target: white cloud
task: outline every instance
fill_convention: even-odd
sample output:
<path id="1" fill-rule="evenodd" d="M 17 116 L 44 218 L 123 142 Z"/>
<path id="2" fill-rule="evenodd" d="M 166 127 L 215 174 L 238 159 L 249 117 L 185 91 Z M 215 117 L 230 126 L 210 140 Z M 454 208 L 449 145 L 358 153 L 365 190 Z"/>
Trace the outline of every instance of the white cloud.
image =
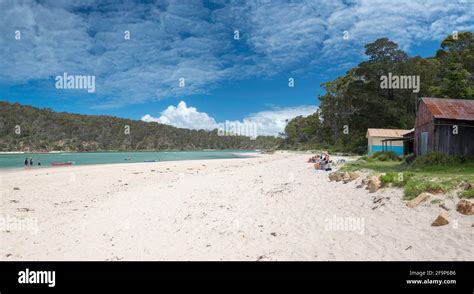
<path id="1" fill-rule="evenodd" d="M 316 106 L 305 105 L 303 106 L 281 108 L 273 108 L 270 110 L 253 113 L 247 116 L 241 121 L 227 121 L 228 126 L 237 123 L 255 126 L 257 134 L 249 134 L 249 136 L 257 135 L 266 135 L 275 136 L 284 131 L 287 121 L 300 115 L 305 116 L 313 113 L 317 110 Z M 140 120 L 148 122 L 156 122 L 170 125 L 182 128 L 195 129 L 201 129 L 210 130 L 222 128 L 226 125 L 225 121 L 219 123 L 205 112 L 200 112 L 194 107 L 188 107 L 184 101 L 180 101 L 177 107 L 171 106 L 161 112 L 159 117 L 154 117 L 149 114 L 144 115 Z"/>
<path id="2" fill-rule="evenodd" d="M 170 106 L 165 110 L 160 113 L 160 117 L 156 118 L 152 117 L 151 115 L 147 114 L 142 117 L 142 120 L 148 122 L 156 122 L 170 125 L 181 128 L 196 129 L 202 129 L 211 130 L 217 128 L 218 125 L 214 119 L 207 114 L 203 112 L 199 112 L 195 107 L 188 107 L 184 101 L 180 101 L 177 107 L 173 106 Z"/>
<path id="3" fill-rule="evenodd" d="M 251 114 L 244 119 L 244 121 L 252 122 L 257 124 L 258 135 L 273 135 L 275 136 L 284 131 L 284 129 L 288 121 L 300 115 L 305 116 L 312 114 L 317 111 L 317 106 L 306 105 L 302 106 L 280 108 L 276 108 Z"/>

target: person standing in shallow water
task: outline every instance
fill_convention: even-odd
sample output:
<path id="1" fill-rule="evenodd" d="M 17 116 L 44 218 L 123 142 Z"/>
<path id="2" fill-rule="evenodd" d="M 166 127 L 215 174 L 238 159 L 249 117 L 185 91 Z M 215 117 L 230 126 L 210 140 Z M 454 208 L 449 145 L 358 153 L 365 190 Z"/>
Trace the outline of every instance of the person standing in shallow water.
<path id="1" fill-rule="evenodd" d="M 30 166 L 33 166 L 33 160 L 31 156 L 30 159 Z"/>
<path id="2" fill-rule="evenodd" d="M 25 168 L 28 167 L 28 158 L 25 158 L 24 164 Z"/>

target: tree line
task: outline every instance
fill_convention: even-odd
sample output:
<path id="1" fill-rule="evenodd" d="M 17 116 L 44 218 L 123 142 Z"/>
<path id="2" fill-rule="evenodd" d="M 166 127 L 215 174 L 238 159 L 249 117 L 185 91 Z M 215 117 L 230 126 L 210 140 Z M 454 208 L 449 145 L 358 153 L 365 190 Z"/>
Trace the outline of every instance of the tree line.
<path id="1" fill-rule="evenodd" d="M 289 121 L 285 129 L 282 148 L 295 149 L 323 149 L 363 154 L 367 149 L 367 140 L 365 136 L 368 128 L 389 128 L 410 129 L 414 127 L 417 104 L 420 97 L 430 97 L 464 99 L 474 99 L 474 40 L 471 32 L 460 32 L 444 38 L 434 57 L 425 58 L 418 56 L 410 57 L 394 42 L 384 37 L 365 45 L 366 60 L 351 69 L 343 76 L 322 84 L 325 93 L 319 96 L 320 104 L 318 111 L 306 117 L 299 116 Z M 381 82 L 388 76 L 406 76 L 419 77 L 420 83 L 418 89 L 397 89 L 393 87 L 381 87 Z"/>
<path id="2" fill-rule="evenodd" d="M 282 140 L 271 136 L 259 136 L 255 139 L 243 136 L 220 136 L 217 129 L 212 131 L 183 129 L 163 124 L 126 119 L 110 116 L 82 115 L 63 112 L 55 112 L 50 109 L 41 109 L 29 106 L 0 101 L 0 151 L 106 151 L 115 150 L 119 151 L 186 150 L 219 149 L 275 149 Z"/>

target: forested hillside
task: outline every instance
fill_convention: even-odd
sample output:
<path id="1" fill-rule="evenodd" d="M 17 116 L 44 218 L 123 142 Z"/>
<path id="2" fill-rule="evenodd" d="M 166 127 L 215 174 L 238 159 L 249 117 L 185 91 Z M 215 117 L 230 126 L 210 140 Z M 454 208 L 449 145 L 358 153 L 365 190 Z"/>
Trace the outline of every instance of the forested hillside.
<path id="1" fill-rule="evenodd" d="M 326 93 L 320 97 L 320 108 L 316 113 L 307 117 L 297 117 L 290 121 L 285 130 L 286 139 L 283 148 L 303 149 L 314 148 L 323 148 L 338 151 L 346 151 L 358 153 L 366 152 L 367 141 L 365 135 L 368 128 L 393 128 L 410 129 L 414 127 L 415 116 L 417 101 L 420 97 L 430 97 L 468 99 L 474 99 L 474 40 L 471 32 L 461 32 L 456 35 L 450 35 L 443 41 L 435 56 L 431 58 L 410 57 L 393 42 L 385 38 L 381 38 L 365 46 L 366 60 L 337 79 L 323 84 Z M 415 93 L 413 89 L 382 89 L 381 84 L 381 77 L 389 75 L 419 76 L 420 80 L 419 92 Z"/>
<path id="2" fill-rule="evenodd" d="M 42 109 L 5 102 L 0 102 L 0 151 L 51 151 L 55 150 L 68 151 L 128 150 L 185 150 L 208 149 L 238 149 L 275 148 L 279 142 L 277 138 L 260 136 L 253 140 L 247 137 L 239 136 L 218 136 L 217 130 L 211 131 L 182 129 L 162 124 L 131 120 L 108 116 L 96 116 L 54 112 L 49 109 Z"/>

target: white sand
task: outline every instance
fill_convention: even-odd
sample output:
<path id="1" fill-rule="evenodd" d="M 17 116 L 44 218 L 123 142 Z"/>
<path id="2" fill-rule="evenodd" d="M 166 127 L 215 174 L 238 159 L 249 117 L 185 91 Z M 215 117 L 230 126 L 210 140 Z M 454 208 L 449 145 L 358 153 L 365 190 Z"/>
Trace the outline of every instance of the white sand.
<path id="1" fill-rule="evenodd" d="M 0 232 L 0 260 L 474 260 L 473 230 L 474 217 L 461 215 L 454 210 L 454 200 L 447 202 L 451 224 L 441 227 L 430 227 L 431 223 L 442 209 L 428 201 L 413 209 L 407 208 L 402 200 L 402 192 L 395 189 L 383 189 L 372 195 L 363 189 L 356 189 L 354 182 L 346 184 L 327 181 L 328 172 L 317 172 L 306 161 L 310 155 L 279 153 L 256 158 L 84 166 L 8 171 L 0 171 L 1 217 L 37 219 L 37 232 L 12 230 Z M 352 220 L 358 221 L 361 226 L 329 230 L 330 220 Z M 373 205 L 374 197 L 391 197 Z M 373 210 L 380 202 L 385 204 Z"/>

